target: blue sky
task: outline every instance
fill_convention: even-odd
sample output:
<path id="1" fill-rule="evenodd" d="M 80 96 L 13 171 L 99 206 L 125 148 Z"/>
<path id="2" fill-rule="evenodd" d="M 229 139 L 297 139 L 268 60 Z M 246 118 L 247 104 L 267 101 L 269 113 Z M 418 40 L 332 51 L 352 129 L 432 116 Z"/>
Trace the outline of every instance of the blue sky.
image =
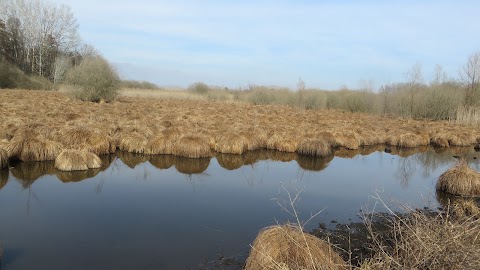
<path id="1" fill-rule="evenodd" d="M 421 63 L 426 83 L 432 78 L 435 64 L 441 64 L 450 77 L 457 77 L 460 67 L 472 53 L 480 51 L 480 1 L 315 1 L 301 0 L 255 1 L 251 0 L 237 1 L 206 1 L 101 0 L 54 0 L 71 7 L 80 25 L 80 33 L 84 41 L 93 45 L 110 61 L 116 65 L 125 78 L 151 81 L 161 85 L 187 86 L 196 81 L 231 87 L 243 87 L 252 84 L 285 86 L 294 88 L 300 76 L 308 86 L 326 89 L 336 89 L 343 85 L 353 88 L 358 87 L 361 80 L 373 80 L 375 87 L 388 83 L 404 81 L 408 70 L 415 64 Z"/>

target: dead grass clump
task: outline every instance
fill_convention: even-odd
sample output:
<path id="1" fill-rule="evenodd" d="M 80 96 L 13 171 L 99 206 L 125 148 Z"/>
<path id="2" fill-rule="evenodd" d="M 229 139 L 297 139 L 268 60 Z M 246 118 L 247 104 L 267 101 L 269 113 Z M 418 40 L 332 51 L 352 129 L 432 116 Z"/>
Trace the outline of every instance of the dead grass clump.
<path id="1" fill-rule="evenodd" d="M 331 144 L 328 143 L 328 141 L 320 139 L 306 139 L 299 144 L 297 152 L 304 155 L 315 156 L 324 157 L 332 154 L 332 149 Z"/>
<path id="2" fill-rule="evenodd" d="M 235 133 L 227 133 L 225 134 L 220 136 L 217 140 L 215 147 L 215 151 L 222 153 L 237 154 L 242 154 L 247 148 L 247 144 L 244 137 Z"/>
<path id="3" fill-rule="evenodd" d="M 174 128 L 169 128 L 154 136 L 148 141 L 148 143 L 146 146 L 145 153 L 151 155 L 163 154 L 168 155 L 172 154 L 173 147 L 176 142 L 181 136 L 180 131 Z"/>
<path id="4" fill-rule="evenodd" d="M 101 155 L 114 153 L 116 149 L 116 146 L 111 137 L 96 130 L 92 130 L 85 126 L 77 126 L 75 127 L 61 130 L 56 134 L 55 139 L 62 143 L 66 148 L 73 149 L 82 150 L 86 150 L 93 153 L 97 155 Z"/>
<path id="5" fill-rule="evenodd" d="M 121 137 L 119 141 L 118 148 L 123 151 L 140 154 L 144 153 L 148 142 L 146 137 L 137 132 L 133 132 Z"/>
<path id="6" fill-rule="evenodd" d="M 474 170 L 470 168 L 465 160 L 462 160 L 453 167 L 442 174 L 439 178 L 436 185 L 436 189 L 442 191 L 452 194 L 456 195 L 465 196 L 480 196 L 480 174 Z"/>
<path id="7" fill-rule="evenodd" d="M 416 147 L 422 145 L 428 145 L 428 144 L 423 137 L 417 134 L 408 132 L 403 134 L 398 135 L 397 142 L 397 146 L 401 147 L 410 148 Z"/>
<path id="8" fill-rule="evenodd" d="M 7 167 L 8 165 L 8 153 L 5 149 L 1 148 L 0 149 L 0 170 Z"/>
<path id="9" fill-rule="evenodd" d="M 372 222 L 367 220 L 366 224 L 373 239 L 376 255 L 362 264 L 360 269 L 480 269 L 480 219 L 470 218 L 459 218 L 453 219 L 449 216 L 442 213 L 436 213 L 412 210 L 403 216 L 394 215 L 389 222 L 390 233 L 378 235 L 372 227 Z"/>
<path id="10" fill-rule="evenodd" d="M 359 148 L 361 144 L 361 140 L 359 135 L 357 133 L 353 132 L 337 132 L 334 134 L 336 145 L 339 146 L 344 147 L 348 149 L 355 150 Z"/>
<path id="11" fill-rule="evenodd" d="M 181 173 L 190 175 L 193 174 L 200 174 L 204 172 L 208 167 L 210 163 L 210 158 L 198 158 L 194 159 L 176 156 L 175 159 L 175 167 L 177 171 Z"/>
<path id="12" fill-rule="evenodd" d="M 16 159 L 23 161 L 43 161 L 54 160 L 60 154 L 62 147 L 60 143 L 46 139 L 33 133 L 34 132 L 25 131 L 15 135 L 10 142 L 6 149 L 11 158 Z"/>
<path id="13" fill-rule="evenodd" d="M 173 147 L 172 152 L 173 155 L 191 158 L 210 157 L 212 156 L 212 152 L 209 145 L 208 141 L 203 137 L 196 135 L 189 135 L 180 137 Z"/>
<path id="14" fill-rule="evenodd" d="M 96 155 L 90 152 L 82 150 L 65 150 L 56 158 L 55 163 L 56 168 L 62 171 L 79 171 L 97 168 L 99 168 L 102 166 L 102 162 L 100 158 Z"/>
<path id="15" fill-rule="evenodd" d="M 450 144 L 449 145 L 448 139 L 443 136 L 437 134 L 437 135 L 432 136 L 431 141 L 430 140 L 431 145 L 436 146 L 434 147 L 444 148 L 448 148 Z"/>
<path id="16" fill-rule="evenodd" d="M 293 136 L 287 135 L 289 134 L 274 133 L 273 135 L 268 138 L 266 142 L 266 146 L 267 148 L 284 152 L 290 152 L 292 153 L 297 151 L 298 147 L 298 139 Z"/>
<path id="17" fill-rule="evenodd" d="M 333 249 L 329 244 L 312 235 L 303 232 L 301 228 L 289 225 L 274 226 L 263 229 L 256 238 L 252 246 L 250 254 L 246 262 L 245 270 L 252 270 L 269 269 L 273 270 L 314 269 L 346 269 L 344 261 Z"/>

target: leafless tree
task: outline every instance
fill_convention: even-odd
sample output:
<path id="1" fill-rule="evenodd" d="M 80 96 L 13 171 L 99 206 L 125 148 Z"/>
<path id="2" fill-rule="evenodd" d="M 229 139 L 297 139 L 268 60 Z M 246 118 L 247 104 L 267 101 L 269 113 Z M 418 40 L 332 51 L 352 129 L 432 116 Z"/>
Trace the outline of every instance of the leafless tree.
<path id="1" fill-rule="evenodd" d="M 461 68 L 460 75 L 463 81 L 466 85 L 466 90 L 464 104 L 466 106 L 474 106 L 476 102 L 476 98 L 477 98 L 480 86 L 480 51 L 469 56 L 467 63 Z"/>

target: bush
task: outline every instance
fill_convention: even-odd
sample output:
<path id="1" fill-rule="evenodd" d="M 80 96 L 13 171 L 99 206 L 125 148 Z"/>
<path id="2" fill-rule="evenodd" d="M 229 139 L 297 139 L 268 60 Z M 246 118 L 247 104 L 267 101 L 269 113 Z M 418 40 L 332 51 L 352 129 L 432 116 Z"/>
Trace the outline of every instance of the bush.
<path id="1" fill-rule="evenodd" d="M 127 80 L 122 80 L 120 84 L 121 88 L 125 88 L 142 89 L 147 89 L 156 90 L 161 88 L 157 85 L 153 83 L 147 81 Z"/>
<path id="2" fill-rule="evenodd" d="M 204 83 L 200 82 L 196 82 L 188 87 L 188 90 L 194 93 L 204 95 L 202 94 L 206 94 L 209 90 L 210 89 L 208 85 Z"/>
<path id="3" fill-rule="evenodd" d="M 45 78 L 39 76 L 35 76 L 31 77 L 27 75 L 22 71 L 18 68 L 11 64 L 0 61 L 0 88 L 8 88 L 12 89 L 17 88 L 35 90 L 54 90 L 54 86 L 52 82 Z"/>
<path id="4" fill-rule="evenodd" d="M 77 66 L 69 70 L 66 75 L 65 83 L 72 85 L 74 87 L 73 94 L 76 98 L 86 101 L 98 102 L 102 101 L 109 102 L 113 100 L 117 97 L 120 84 L 120 79 L 115 69 L 103 57 L 98 56 L 96 57 L 90 57 L 85 59 Z"/>

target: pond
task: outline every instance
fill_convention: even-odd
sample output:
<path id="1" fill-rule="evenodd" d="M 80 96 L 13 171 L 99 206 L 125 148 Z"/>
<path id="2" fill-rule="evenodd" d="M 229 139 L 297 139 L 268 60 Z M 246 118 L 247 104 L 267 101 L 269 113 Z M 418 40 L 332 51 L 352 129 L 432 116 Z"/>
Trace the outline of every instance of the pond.
<path id="1" fill-rule="evenodd" d="M 384 152 L 385 146 L 357 150 L 339 150 L 334 157 L 320 159 L 271 151 L 258 151 L 240 155 L 219 155 L 211 159 L 192 159 L 169 156 L 146 156 L 120 152 L 115 156 L 103 156 L 104 168 L 83 172 L 68 173 L 56 171 L 52 162 L 10 164 L 10 170 L 1 170 L 0 197 L 0 242 L 3 248 L 2 270 L 29 269 L 196 269 L 213 268 L 219 262 L 240 262 L 248 257 L 249 247 L 262 227 L 295 220 L 289 197 L 299 197 L 293 204 L 301 222 L 309 221 L 304 227 L 310 231 L 324 224 L 346 223 L 359 221 L 361 212 L 365 209 L 383 211 L 376 196 L 396 209 L 405 204 L 415 207 L 435 209 L 439 206 L 434 189 L 437 177 L 455 163 L 455 156 L 465 157 L 473 167 L 478 169 L 477 153 L 471 148 L 451 149 L 439 152 L 432 148 L 408 149 L 392 149 L 391 153 Z M 240 269 L 241 265 L 234 263 L 228 269 Z"/>

